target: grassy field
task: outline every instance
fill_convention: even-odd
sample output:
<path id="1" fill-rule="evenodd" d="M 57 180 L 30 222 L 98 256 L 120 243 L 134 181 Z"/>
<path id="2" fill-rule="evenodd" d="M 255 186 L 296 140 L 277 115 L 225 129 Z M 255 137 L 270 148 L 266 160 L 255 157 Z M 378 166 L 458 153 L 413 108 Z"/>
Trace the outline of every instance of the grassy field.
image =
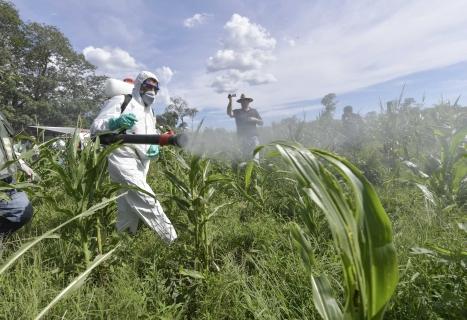
<path id="1" fill-rule="evenodd" d="M 227 152 L 217 156 L 198 156 L 167 148 L 152 166 L 148 179 L 179 234 L 179 239 L 168 247 L 146 226 L 141 227 L 136 235 L 118 234 L 114 229 L 116 208 L 114 201 L 84 217 L 72 221 L 32 247 L 10 265 L 0 276 L 0 319 L 34 319 L 65 288 L 104 254 L 112 253 L 46 312 L 45 319 L 322 319 L 314 301 L 318 295 L 313 289 L 313 277 L 325 274 L 338 307 L 344 311 L 349 294 L 354 294 L 352 304 L 366 310 L 359 294 L 349 291 L 336 229 L 329 216 L 307 197 L 306 185 L 280 157 L 263 154 L 261 163 L 233 171 Z M 319 147 L 345 156 L 363 172 L 363 181 L 370 181 L 384 209 L 380 214 L 388 217 L 392 228 L 392 242 L 397 258 L 398 284 L 386 306 L 384 319 L 463 319 L 467 316 L 466 231 L 466 210 L 463 196 L 466 165 L 465 160 L 466 108 L 444 105 L 417 112 L 424 116 L 425 123 L 414 122 L 414 108 L 378 115 L 376 119 L 366 119 L 364 139 L 353 143 L 331 139 L 342 133 L 337 120 L 319 119 L 310 123 L 297 123 L 294 141 L 309 147 Z M 22 246 L 115 194 L 118 186 L 112 185 L 105 174 L 105 157 L 98 146 L 88 146 L 78 153 L 70 138 L 68 151 L 58 152 L 46 147 L 32 161 L 42 179 L 37 188 L 27 189 L 36 211 L 32 222 L 4 243 L 0 264 L 5 265 Z M 357 212 L 358 202 L 343 174 L 324 161 L 319 181 L 335 178 L 318 196 L 322 195 L 333 186 L 341 186 L 339 195 L 349 206 L 350 217 Z M 307 241 L 308 265 L 296 237 L 291 232 L 297 225 Z M 376 319 L 382 316 L 361 312 L 359 318 Z M 265 140 L 276 139 L 266 127 L 262 132 Z M 430 168 L 430 156 L 437 159 L 438 167 Z M 444 117 L 441 122 L 430 116 L 437 114 Z M 374 213 L 365 208 L 361 211 L 370 217 Z M 381 225 L 374 224 L 368 230 L 377 230 Z M 366 228 L 357 224 L 357 233 Z M 417 164 L 416 168 L 407 165 L 407 161 Z M 449 125 L 449 130 L 442 131 L 442 125 Z M 212 155 L 208 145 L 205 154 Z M 317 291 L 326 297 L 326 290 Z M 303 217 L 310 217 L 308 225 Z"/>

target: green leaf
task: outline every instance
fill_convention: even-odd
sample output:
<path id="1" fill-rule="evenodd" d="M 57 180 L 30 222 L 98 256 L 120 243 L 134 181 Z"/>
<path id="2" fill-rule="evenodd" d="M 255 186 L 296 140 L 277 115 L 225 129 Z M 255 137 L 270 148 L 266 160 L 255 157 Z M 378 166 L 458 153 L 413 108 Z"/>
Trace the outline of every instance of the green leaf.
<path id="1" fill-rule="evenodd" d="M 202 273 L 195 270 L 183 269 L 182 267 L 179 272 L 181 275 L 189 277 L 195 279 L 205 279 L 205 277 Z"/>
<path id="2" fill-rule="evenodd" d="M 346 160 L 323 150 L 308 150 L 298 145 L 282 143 L 273 145 L 292 170 L 301 186 L 303 191 L 323 212 L 329 224 L 336 247 L 342 260 L 345 283 L 345 299 L 344 318 L 381 319 L 386 306 L 395 290 L 398 280 L 398 267 L 396 254 L 392 238 L 392 229 L 390 221 L 373 188 L 360 171 Z M 321 281 L 315 284 L 316 290 L 322 288 L 326 289 L 326 284 Z M 302 247 L 306 247 L 307 243 L 302 243 Z M 307 230 L 312 234 L 313 230 Z"/>
<path id="3" fill-rule="evenodd" d="M 84 283 L 87 277 L 91 272 L 95 268 L 110 257 L 113 253 L 120 245 L 119 243 L 114 249 L 103 255 L 98 255 L 88 268 L 80 274 L 65 288 L 36 316 L 35 320 L 39 320 L 57 303 L 71 293 L 81 287 Z"/>
<path id="4" fill-rule="evenodd" d="M 292 223 L 290 227 L 291 234 L 296 243 L 300 249 L 300 254 L 304 265 L 308 272 L 311 276 L 312 270 L 316 263 L 313 250 L 311 245 L 309 241 L 306 237 L 304 232 L 302 230 L 296 223 Z"/>
<path id="5" fill-rule="evenodd" d="M 312 282 L 313 296 L 314 305 L 324 320 L 336 320 L 343 319 L 342 312 L 338 305 L 336 300 L 333 296 L 331 287 L 328 280 L 325 276 L 318 276 L 316 277 L 311 277 Z"/>
<path id="6" fill-rule="evenodd" d="M 458 149 L 461 143 L 463 143 L 467 135 L 467 127 L 465 127 L 455 132 L 457 133 L 455 133 L 450 139 L 449 152 L 451 155 L 455 155 L 457 153 L 457 149 Z"/>
<path id="7" fill-rule="evenodd" d="M 9 258 L 7 260 L 0 268 L 0 275 L 4 273 L 9 267 L 25 253 L 31 248 L 38 243 L 43 240 L 51 237 L 53 233 L 75 220 L 89 216 L 93 214 L 97 211 L 105 207 L 110 203 L 114 201 L 125 194 L 120 194 L 120 195 L 113 197 L 109 199 L 106 199 L 99 203 L 93 206 L 87 210 L 72 218 L 68 220 L 56 227 L 46 232 L 40 236 L 31 241 L 26 243 Z"/>
<path id="8" fill-rule="evenodd" d="M 435 199 L 433 194 L 428 188 L 426 185 L 418 184 L 420 183 L 415 183 L 416 186 L 421 190 L 423 194 L 425 199 L 434 205 L 436 204 Z"/>
<path id="9" fill-rule="evenodd" d="M 255 164 L 255 162 L 251 160 L 252 161 L 248 161 L 248 162 L 245 169 L 245 190 L 248 190 L 249 186 L 250 186 L 251 180 L 252 175 Z"/>
<path id="10" fill-rule="evenodd" d="M 208 216 L 207 214 L 206 220 L 208 221 L 214 216 L 215 216 L 220 209 L 226 206 L 232 205 L 234 203 L 232 202 L 228 202 L 230 203 L 225 203 L 215 207 L 211 212 Z"/>

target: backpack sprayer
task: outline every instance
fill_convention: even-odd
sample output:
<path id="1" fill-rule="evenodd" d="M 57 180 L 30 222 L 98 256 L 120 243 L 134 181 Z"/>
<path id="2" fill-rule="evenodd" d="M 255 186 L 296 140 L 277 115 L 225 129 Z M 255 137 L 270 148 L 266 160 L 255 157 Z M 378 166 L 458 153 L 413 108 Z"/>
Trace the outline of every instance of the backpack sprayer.
<path id="1" fill-rule="evenodd" d="M 184 148 L 188 143 L 188 136 L 185 134 L 175 134 L 172 130 L 160 135 L 156 134 L 154 135 L 136 134 L 107 134 L 99 135 L 100 142 L 103 144 L 111 144 L 117 142 L 129 143 L 134 144 L 154 144 L 162 146 L 168 145 L 172 145 Z"/>

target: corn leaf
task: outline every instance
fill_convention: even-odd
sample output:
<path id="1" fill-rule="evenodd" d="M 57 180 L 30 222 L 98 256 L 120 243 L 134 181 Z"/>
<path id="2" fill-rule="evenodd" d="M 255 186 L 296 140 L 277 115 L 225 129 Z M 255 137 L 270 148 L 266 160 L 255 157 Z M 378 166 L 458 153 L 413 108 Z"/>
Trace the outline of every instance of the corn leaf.
<path id="1" fill-rule="evenodd" d="M 35 319 L 38 320 L 42 318 L 52 307 L 62 299 L 63 299 L 69 294 L 76 290 L 83 285 L 87 277 L 91 272 L 95 268 L 111 256 L 116 249 L 121 245 L 119 243 L 117 246 L 106 254 L 97 256 L 90 266 L 86 270 L 80 274 L 65 288 L 37 315 Z"/>
<path id="2" fill-rule="evenodd" d="M 38 237 L 31 241 L 26 243 L 9 258 L 0 268 L 0 275 L 4 273 L 10 266 L 32 247 L 41 241 L 45 239 L 50 238 L 52 234 L 66 225 L 78 219 L 89 216 L 93 214 L 97 211 L 105 207 L 110 203 L 114 201 L 124 194 L 122 194 L 111 198 L 106 199 L 83 212 L 66 221 L 58 226 L 50 230 Z"/>
<path id="3" fill-rule="evenodd" d="M 274 145 L 291 169 L 302 187 L 302 191 L 322 210 L 329 224 L 336 247 L 340 253 L 344 269 L 345 289 L 345 304 L 343 312 L 344 318 L 381 319 L 387 304 L 394 291 L 398 281 L 398 268 L 395 250 L 392 240 L 392 229 L 390 221 L 373 188 L 357 168 L 344 159 L 325 151 L 319 150 L 309 150 L 297 145 L 281 143 Z M 316 290 L 326 290 L 326 283 L 320 280 L 314 284 Z M 324 306 L 323 297 L 314 296 L 315 301 L 319 306 Z M 326 297 L 330 297 L 328 293 L 323 293 Z M 308 230 L 311 234 L 314 230 Z M 322 309 L 320 313 L 327 310 Z"/>
<path id="4" fill-rule="evenodd" d="M 316 277 L 312 277 L 312 284 L 314 305 L 324 320 L 334 320 L 343 319 L 342 311 L 341 310 L 332 294 L 332 289 L 329 282 L 325 276 L 318 276 Z"/>

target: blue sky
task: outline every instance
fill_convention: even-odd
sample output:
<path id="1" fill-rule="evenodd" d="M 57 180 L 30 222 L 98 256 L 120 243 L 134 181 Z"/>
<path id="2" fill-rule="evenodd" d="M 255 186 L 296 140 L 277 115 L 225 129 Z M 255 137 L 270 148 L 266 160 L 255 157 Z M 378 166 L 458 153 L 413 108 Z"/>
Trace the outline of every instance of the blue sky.
<path id="1" fill-rule="evenodd" d="M 314 118 L 321 108 L 318 101 L 327 93 L 334 92 L 338 95 L 338 114 L 344 106 L 350 104 L 362 114 L 379 108 L 379 102 L 397 98 L 405 84 L 405 95 L 420 100 L 424 97 L 427 106 L 443 98 L 453 100 L 464 93 L 467 83 L 467 0 L 387 0 L 343 0 L 339 1 L 287 0 L 225 1 L 217 0 L 196 1 L 102 0 L 13 0 L 23 19 L 57 26 L 71 42 L 76 51 L 83 53 L 88 60 L 97 66 L 100 73 L 113 77 L 135 76 L 140 70 L 150 70 L 158 75 L 163 85 L 156 107 L 161 112 L 170 96 L 182 96 L 192 106 L 200 110 L 198 120 L 204 117 L 207 126 L 233 128 L 234 124 L 225 114 L 227 92 L 245 93 L 255 99 L 252 105 L 258 109 L 267 123 L 289 116 L 306 114 L 308 119 Z"/>

